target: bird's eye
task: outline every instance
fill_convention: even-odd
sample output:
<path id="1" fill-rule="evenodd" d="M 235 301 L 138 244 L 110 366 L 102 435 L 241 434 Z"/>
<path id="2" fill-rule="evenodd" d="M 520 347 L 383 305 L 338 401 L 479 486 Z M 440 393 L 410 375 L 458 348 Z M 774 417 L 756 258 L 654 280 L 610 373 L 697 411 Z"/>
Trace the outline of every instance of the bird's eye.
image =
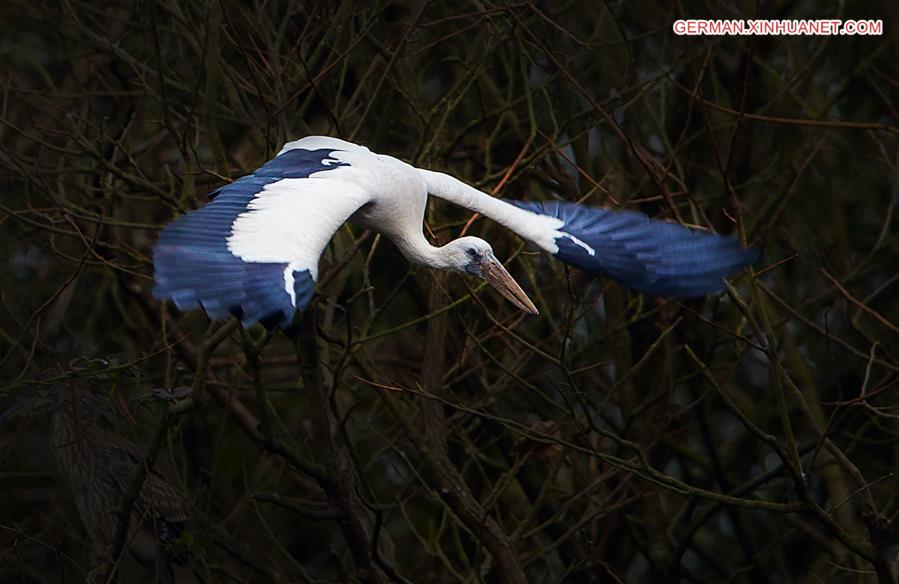
<path id="1" fill-rule="evenodd" d="M 468 255 L 472 258 L 474 258 L 478 257 L 479 253 L 477 249 L 478 248 L 471 247 L 467 249 L 467 251 Z"/>

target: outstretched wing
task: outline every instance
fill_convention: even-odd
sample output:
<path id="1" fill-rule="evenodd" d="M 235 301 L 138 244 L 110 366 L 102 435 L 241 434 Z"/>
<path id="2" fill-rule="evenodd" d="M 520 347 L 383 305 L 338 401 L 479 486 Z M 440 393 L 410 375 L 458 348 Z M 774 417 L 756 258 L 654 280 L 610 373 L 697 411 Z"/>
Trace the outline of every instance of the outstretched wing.
<path id="1" fill-rule="evenodd" d="M 707 232 L 692 230 L 675 223 L 653 220 L 640 212 L 611 210 L 569 203 L 500 200 L 471 187 L 448 175 L 431 171 L 421 170 L 428 185 L 429 193 L 481 213 L 502 224 L 565 262 L 593 272 L 605 274 L 638 291 L 662 297 L 692 298 L 723 290 L 725 277 L 735 274 L 758 258 L 758 250 L 744 249 L 737 240 Z"/>
<path id="2" fill-rule="evenodd" d="M 251 174 L 219 189 L 212 202 L 177 219 L 163 230 L 154 251 L 155 281 L 154 295 L 160 299 L 172 299 L 181 311 L 202 307 L 212 319 L 221 319 L 235 314 L 246 327 L 258 321 L 269 328 L 289 328 L 296 310 L 305 308 L 313 294 L 319 258 L 334 232 L 358 209 L 372 199 L 353 167 L 353 163 L 371 154 L 367 149 L 335 139 L 309 137 L 286 145 L 279 155 Z"/>
<path id="3" fill-rule="evenodd" d="M 557 228 L 555 256 L 568 263 L 587 270 L 606 274 L 635 290 L 657 296 L 686 298 L 697 297 L 724 289 L 724 277 L 735 274 L 759 257 L 756 249 L 744 249 L 736 239 L 702 231 L 691 230 L 672 222 L 652 220 L 642 213 L 631 211 L 617 211 L 568 203 L 507 201 L 518 208 L 543 216 L 559 219 L 562 224 Z"/>

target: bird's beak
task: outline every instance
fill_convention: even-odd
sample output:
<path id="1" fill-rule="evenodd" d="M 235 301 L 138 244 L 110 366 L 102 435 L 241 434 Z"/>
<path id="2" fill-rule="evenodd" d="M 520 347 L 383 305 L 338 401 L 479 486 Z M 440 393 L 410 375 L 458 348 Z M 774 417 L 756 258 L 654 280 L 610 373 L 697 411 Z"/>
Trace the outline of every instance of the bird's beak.
<path id="1" fill-rule="evenodd" d="M 519 285 L 499 261 L 494 257 L 489 257 L 481 265 L 483 279 L 497 290 L 508 300 L 523 311 L 533 315 L 538 315 L 539 313 L 536 307 Z"/>

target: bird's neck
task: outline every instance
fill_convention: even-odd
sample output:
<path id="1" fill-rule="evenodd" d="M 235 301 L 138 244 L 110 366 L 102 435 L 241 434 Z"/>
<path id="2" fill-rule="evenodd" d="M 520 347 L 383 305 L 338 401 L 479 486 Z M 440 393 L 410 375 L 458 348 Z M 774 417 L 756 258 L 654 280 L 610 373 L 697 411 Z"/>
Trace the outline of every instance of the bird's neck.
<path id="1" fill-rule="evenodd" d="M 391 238 L 405 258 L 413 263 L 441 270 L 455 270 L 446 253 L 445 247 L 438 247 L 431 245 L 422 233 L 418 231 L 394 235 Z"/>

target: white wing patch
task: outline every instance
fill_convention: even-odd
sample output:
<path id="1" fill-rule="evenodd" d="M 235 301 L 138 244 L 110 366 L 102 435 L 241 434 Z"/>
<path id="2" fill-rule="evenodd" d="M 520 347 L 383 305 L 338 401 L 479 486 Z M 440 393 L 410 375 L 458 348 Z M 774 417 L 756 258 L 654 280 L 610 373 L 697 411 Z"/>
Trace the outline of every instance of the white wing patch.
<path id="1" fill-rule="evenodd" d="M 556 231 L 561 237 L 565 237 L 572 241 L 572 242 L 585 250 L 591 256 L 595 256 L 595 250 L 590 246 L 584 242 L 573 235 L 560 231 Z M 555 248 L 558 249 L 558 247 Z"/>
<path id="2" fill-rule="evenodd" d="M 288 262 L 290 270 L 309 270 L 313 279 L 317 279 L 319 257 L 335 232 L 354 211 L 369 201 L 367 194 L 355 184 L 337 179 L 345 167 L 340 167 L 305 178 L 288 178 L 266 185 L 249 204 L 246 211 L 236 218 L 226 243 L 230 252 L 247 262 Z M 293 287 L 285 275 L 285 285 L 293 297 Z"/>
<path id="3" fill-rule="evenodd" d="M 356 210 L 386 193 L 395 194 L 408 183 L 417 184 L 418 176 L 411 168 L 391 158 L 374 154 L 366 148 L 336 138 L 313 136 L 285 144 L 279 154 L 296 149 L 316 150 L 325 149 L 334 151 L 321 163 L 332 168 L 314 173 L 305 178 L 286 178 L 266 185 L 249 203 L 246 210 L 233 222 L 227 244 L 230 252 L 247 262 L 288 262 L 284 285 L 292 301 L 296 302 L 292 271 L 308 270 L 313 279 L 317 280 L 319 258 L 334 233 Z"/>
<path id="4" fill-rule="evenodd" d="M 292 306 L 296 307 L 295 279 L 293 275 L 293 272 L 298 269 L 293 264 L 289 264 L 283 273 L 285 288 L 286 291 L 290 297 Z M 312 279 L 316 279 L 314 275 Z"/>

